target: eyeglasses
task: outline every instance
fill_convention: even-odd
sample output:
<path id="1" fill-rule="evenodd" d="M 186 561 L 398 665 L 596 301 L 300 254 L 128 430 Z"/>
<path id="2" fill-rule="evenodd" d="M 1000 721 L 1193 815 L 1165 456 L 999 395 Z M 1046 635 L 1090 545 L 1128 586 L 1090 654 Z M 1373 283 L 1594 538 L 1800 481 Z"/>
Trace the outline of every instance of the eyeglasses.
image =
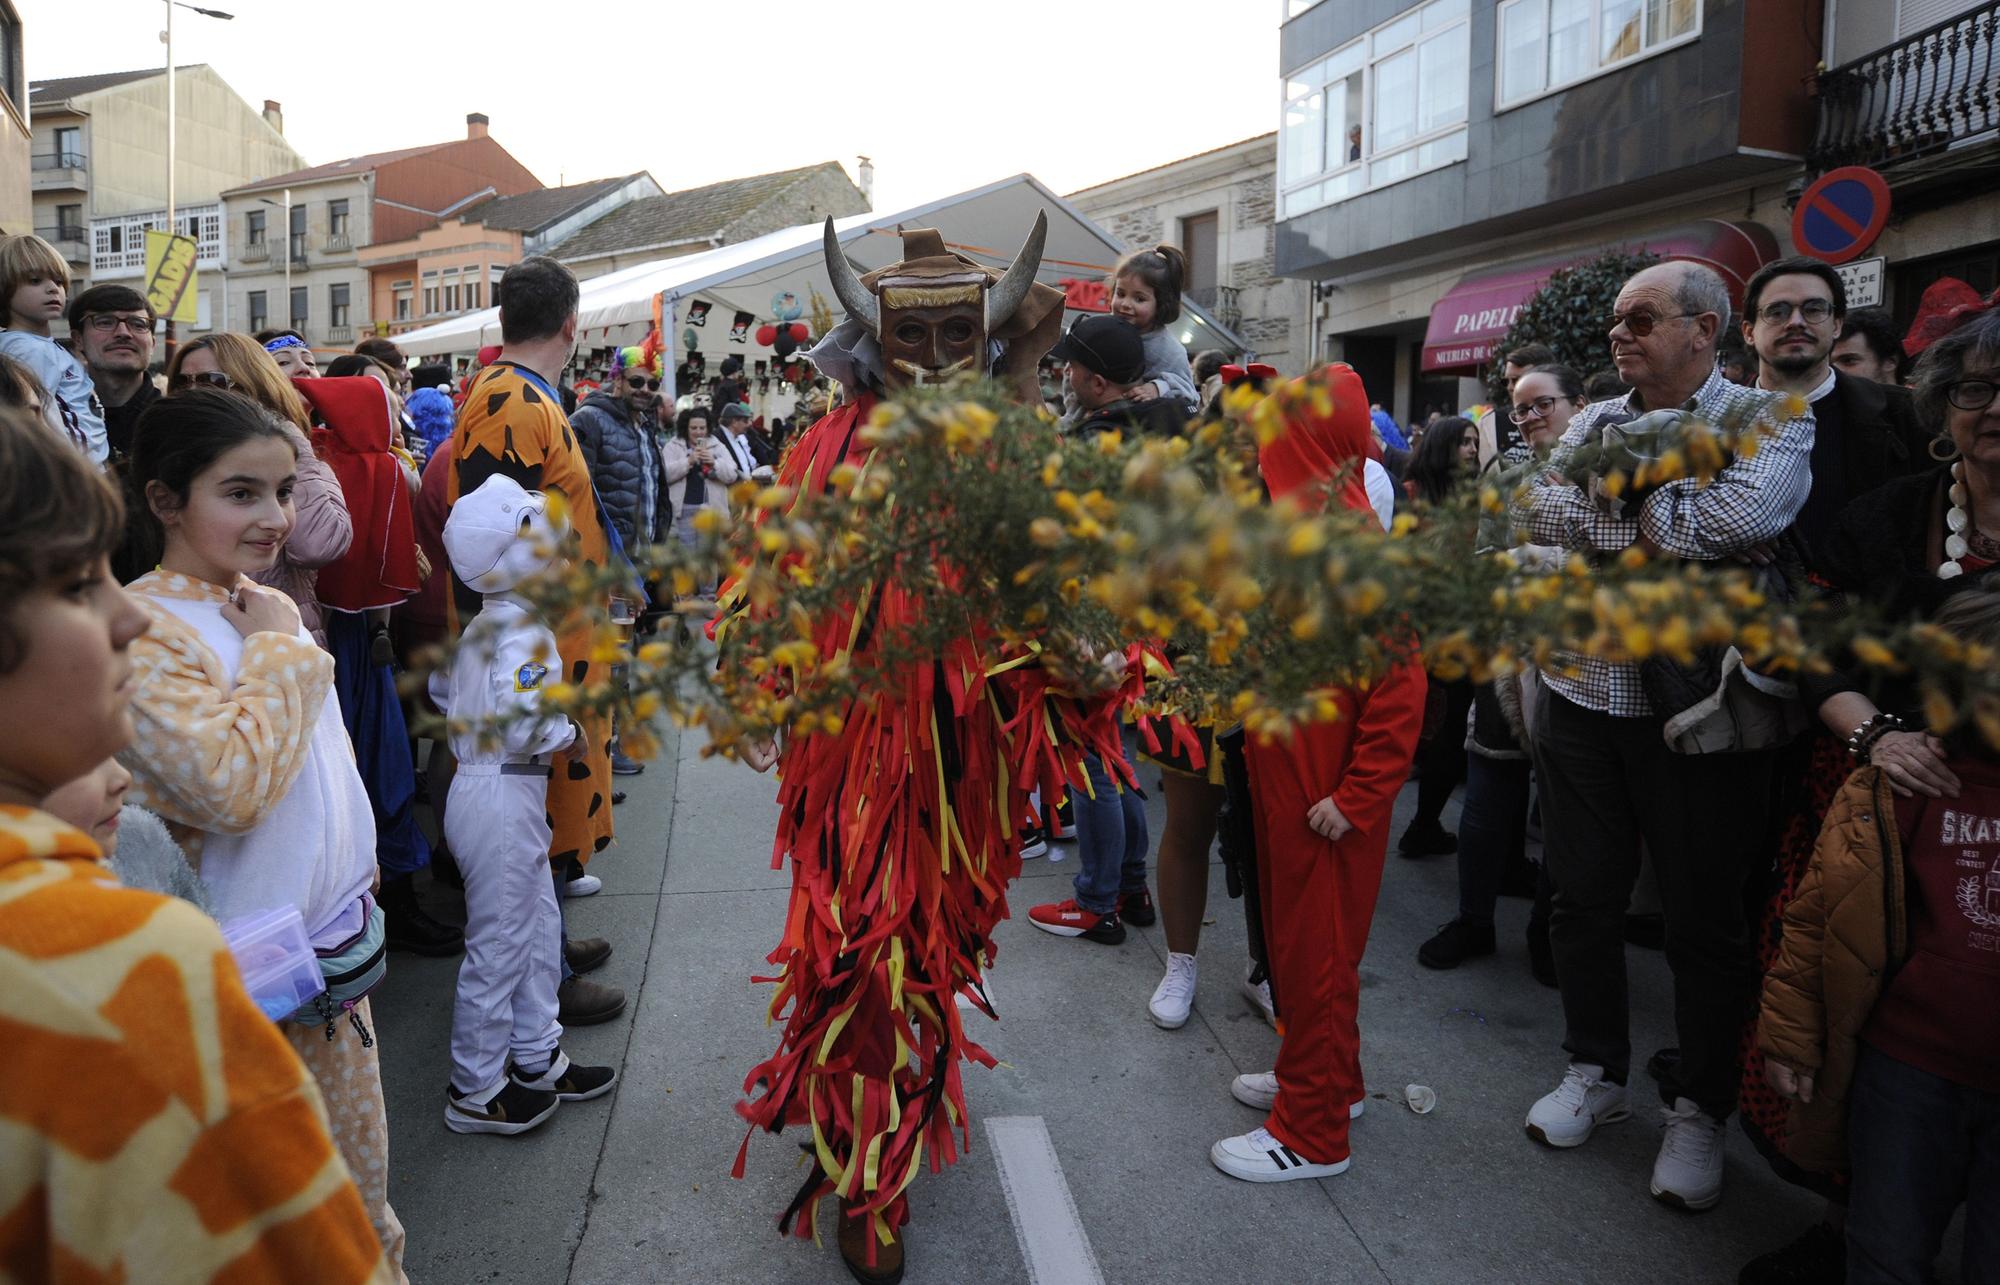
<path id="1" fill-rule="evenodd" d="M 1513 406 L 1509 412 L 1509 417 L 1515 424 L 1521 424 L 1536 418 L 1545 418 L 1553 407 L 1566 399 L 1554 396 L 1536 397 L 1532 402 Z"/>
<path id="2" fill-rule="evenodd" d="M 92 313 L 84 319 L 84 326 L 96 334 L 109 335 L 114 333 L 122 325 L 136 336 L 151 334 L 153 327 L 153 321 L 145 315 Z"/>
<path id="3" fill-rule="evenodd" d="M 1795 311 L 1808 325 L 1818 325 L 1830 319 L 1834 314 L 1834 305 L 1830 300 L 1814 298 L 1798 304 L 1788 302 L 1774 302 L 1758 308 L 1758 316 L 1762 321 L 1775 325 L 1787 323 Z"/>
<path id="4" fill-rule="evenodd" d="M 1945 396 L 1950 405 L 1961 410 L 1972 411 L 1983 410 L 1991 406 L 2000 390 L 2000 384 L 1990 379 L 1968 379 L 1951 382 L 1945 386 Z"/>
<path id="5" fill-rule="evenodd" d="M 643 376 L 635 375 L 628 375 L 625 380 L 635 389 L 641 389 L 649 391 L 656 391 L 662 387 L 662 379 L 649 379 Z"/>
<path id="6" fill-rule="evenodd" d="M 189 374 L 185 372 L 177 373 L 170 382 L 170 388 L 174 390 L 184 390 L 198 385 L 224 390 L 234 389 L 233 381 L 226 373 L 216 370 Z"/>
<path id="7" fill-rule="evenodd" d="M 1613 313 L 1606 333 L 1616 330 L 1622 324 L 1634 337 L 1643 338 L 1649 335 L 1661 321 L 1684 319 L 1704 315 L 1700 313 L 1684 313 L 1662 318 L 1644 310 L 1627 314 Z"/>

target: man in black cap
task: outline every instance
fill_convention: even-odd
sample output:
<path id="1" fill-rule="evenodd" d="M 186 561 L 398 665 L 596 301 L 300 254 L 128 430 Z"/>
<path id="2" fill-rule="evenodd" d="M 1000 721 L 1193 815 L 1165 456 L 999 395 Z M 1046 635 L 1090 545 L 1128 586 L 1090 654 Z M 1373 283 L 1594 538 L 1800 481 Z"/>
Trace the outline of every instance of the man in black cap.
<path id="1" fill-rule="evenodd" d="M 1074 419 L 1062 425 L 1066 432 L 1081 434 L 1118 430 L 1128 434 L 1145 433 L 1177 435 L 1185 430 L 1185 416 L 1175 399 L 1133 400 L 1131 389 L 1144 381 L 1145 364 L 1142 336 L 1131 324 L 1107 314 L 1081 317 L 1050 351 L 1050 357 L 1067 363 L 1066 378 L 1079 406 Z"/>

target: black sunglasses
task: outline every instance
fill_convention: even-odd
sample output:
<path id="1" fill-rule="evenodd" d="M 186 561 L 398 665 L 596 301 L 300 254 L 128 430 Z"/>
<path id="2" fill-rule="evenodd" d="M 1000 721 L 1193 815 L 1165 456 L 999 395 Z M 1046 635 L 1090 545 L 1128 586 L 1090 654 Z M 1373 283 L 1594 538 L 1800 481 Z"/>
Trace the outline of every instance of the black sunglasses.
<path id="1" fill-rule="evenodd" d="M 233 389 L 233 382 L 227 374 L 218 370 L 190 374 L 185 372 L 177 373 L 170 382 L 170 387 L 174 390 L 184 390 L 197 385 L 205 386 L 225 390 Z"/>
<path id="2" fill-rule="evenodd" d="M 656 378 L 652 379 L 639 375 L 627 375 L 626 380 L 633 388 L 651 391 L 656 391 L 662 387 L 663 381 Z"/>

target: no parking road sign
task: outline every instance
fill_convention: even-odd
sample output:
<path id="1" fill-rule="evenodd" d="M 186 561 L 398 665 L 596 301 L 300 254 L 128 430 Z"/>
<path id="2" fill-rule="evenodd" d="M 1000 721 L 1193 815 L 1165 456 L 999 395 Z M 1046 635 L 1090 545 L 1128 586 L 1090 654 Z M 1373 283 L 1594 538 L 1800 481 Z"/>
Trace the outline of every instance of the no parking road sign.
<path id="1" fill-rule="evenodd" d="M 1806 188 L 1794 212 L 1792 231 L 1794 244 L 1801 252 L 1831 264 L 1842 264 L 1865 253 L 1885 227 L 1891 206 L 1888 186 L 1879 173 L 1867 167 L 1849 166 L 1829 171 Z"/>

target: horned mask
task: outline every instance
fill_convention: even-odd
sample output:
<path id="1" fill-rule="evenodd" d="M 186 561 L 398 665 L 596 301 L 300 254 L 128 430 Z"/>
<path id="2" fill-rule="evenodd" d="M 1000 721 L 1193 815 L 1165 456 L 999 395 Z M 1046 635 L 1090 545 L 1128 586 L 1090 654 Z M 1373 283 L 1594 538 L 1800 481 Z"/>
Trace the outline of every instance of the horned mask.
<path id="1" fill-rule="evenodd" d="M 1026 370 L 1053 344 L 1062 309 L 1062 293 L 1035 281 L 1047 232 L 1047 215 L 1041 212 L 1019 255 L 1003 274 L 947 249 L 937 230 L 905 229 L 902 261 L 863 275 L 846 257 L 837 240 L 831 217 L 825 225 L 824 252 L 834 291 L 849 316 L 867 328 L 881 349 L 884 382 L 891 392 L 941 383 L 961 375 L 1002 374 L 987 368 L 991 341 L 1002 341 L 1009 350 L 1004 373 L 1012 376 L 1026 349 L 1033 348 Z M 1038 348 L 1033 347 L 1042 330 L 1051 330 Z"/>

